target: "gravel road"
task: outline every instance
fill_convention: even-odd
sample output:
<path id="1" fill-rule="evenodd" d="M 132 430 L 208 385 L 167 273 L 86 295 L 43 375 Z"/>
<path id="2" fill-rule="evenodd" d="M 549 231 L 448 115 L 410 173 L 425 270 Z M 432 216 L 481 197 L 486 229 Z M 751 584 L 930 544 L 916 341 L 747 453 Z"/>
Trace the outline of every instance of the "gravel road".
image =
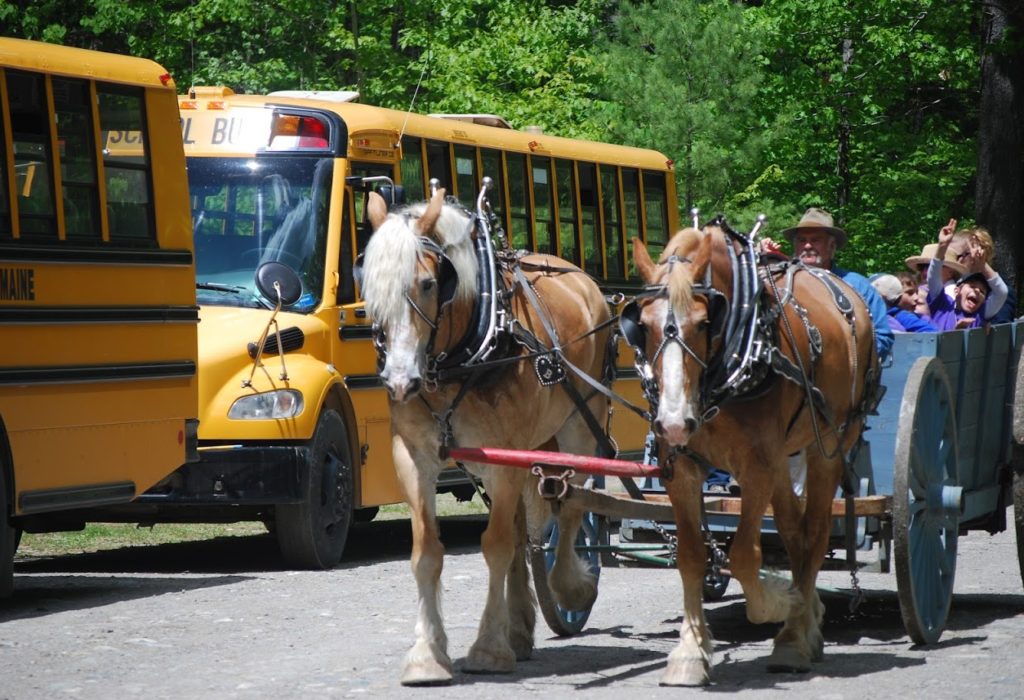
<path id="1" fill-rule="evenodd" d="M 724 691 L 743 697 L 784 694 L 789 698 L 927 697 L 931 699 L 1024 697 L 1024 670 L 1020 645 L 1024 637 L 1024 599 L 1010 512 L 1011 530 L 994 536 L 975 532 L 961 538 L 953 610 L 940 643 L 929 648 L 913 646 L 901 625 L 894 574 L 863 573 L 860 580 L 869 598 L 852 618 L 843 595 L 826 595 L 826 659 L 806 675 L 767 675 L 762 671 L 776 626 L 747 624 L 738 586 L 733 583 L 722 600 L 707 606 L 715 641 L 715 684 L 704 690 L 658 688 L 657 682 L 667 654 L 675 644 L 680 616 L 680 582 L 674 570 L 605 567 L 601 575 L 601 592 L 585 632 L 573 638 L 555 638 L 539 620 L 535 657 L 504 677 L 458 674 L 447 688 L 404 689 L 397 682 L 401 660 L 413 636 L 415 588 L 407 562 L 410 540 L 408 520 L 356 525 L 343 565 L 329 572 L 285 571 L 270 536 L 222 539 L 17 562 L 14 598 L 0 607 L 0 698 L 184 698 L 433 697 L 460 698 L 565 697 L 584 689 L 590 698 L 693 696 Z M 451 652 L 458 667 L 474 637 L 485 589 L 485 570 L 477 544 L 483 525 L 481 518 L 462 516 L 442 521 L 448 552 L 444 573 L 444 602 Z M 822 584 L 849 590 L 848 573 L 823 572 Z"/>

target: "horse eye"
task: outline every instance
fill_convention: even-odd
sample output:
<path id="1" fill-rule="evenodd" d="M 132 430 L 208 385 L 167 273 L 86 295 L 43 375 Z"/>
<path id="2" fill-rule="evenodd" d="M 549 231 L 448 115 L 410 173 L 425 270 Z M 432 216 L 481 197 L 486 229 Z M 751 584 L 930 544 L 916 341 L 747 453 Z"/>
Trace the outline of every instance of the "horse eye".
<path id="1" fill-rule="evenodd" d="M 421 291 L 424 293 L 428 293 L 432 291 L 436 286 L 436 280 L 432 278 L 428 279 L 421 280 Z"/>

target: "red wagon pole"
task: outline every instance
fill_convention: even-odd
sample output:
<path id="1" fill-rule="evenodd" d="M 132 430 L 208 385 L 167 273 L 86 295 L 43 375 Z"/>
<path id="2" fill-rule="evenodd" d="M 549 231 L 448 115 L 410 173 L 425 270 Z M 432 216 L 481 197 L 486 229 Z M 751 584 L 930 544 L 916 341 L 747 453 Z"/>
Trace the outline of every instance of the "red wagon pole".
<path id="1" fill-rule="evenodd" d="M 660 477 L 661 471 L 660 466 L 598 457 L 546 451 L 517 450 L 485 447 L 483 448 L 452 448 L 449 455 L 455 460 L 517 467 L 529 469 L 536 465 L 544 466 L 570 468 L 585 474 L 624 477 Z"/>

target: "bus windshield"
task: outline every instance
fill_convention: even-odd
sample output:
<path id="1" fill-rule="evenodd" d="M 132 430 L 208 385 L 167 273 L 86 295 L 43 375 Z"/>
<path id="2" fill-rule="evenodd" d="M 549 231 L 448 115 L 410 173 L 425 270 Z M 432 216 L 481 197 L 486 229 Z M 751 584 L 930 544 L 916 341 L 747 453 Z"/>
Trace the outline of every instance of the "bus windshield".
<path id="1" fill-rule="evenodd" d="M 187 159 L 196 261 L 197 298 L 200 304 L 252 307 L 262 306 L 254 286 L 254 272 L 263 263 L 275 261 L 288 265 L 300 276 L 304 294 L 287 309 L 307 313 L 319 306 L 323 286 L 332 160 L 298 155 L 293 157 L 242 158 L 192 157 Z"/>

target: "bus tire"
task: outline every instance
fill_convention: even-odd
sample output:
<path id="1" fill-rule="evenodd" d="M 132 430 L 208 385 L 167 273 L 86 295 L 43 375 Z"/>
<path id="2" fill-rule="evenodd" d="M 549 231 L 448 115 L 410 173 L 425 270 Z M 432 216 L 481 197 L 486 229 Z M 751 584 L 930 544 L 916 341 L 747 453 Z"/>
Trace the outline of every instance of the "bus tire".
<path id="1" fill-rule="evenodd" d="M 8 477 L 5 463 L 6 458 L 0 453 L 0 599 L 8 597 L 13 593 L 13 561 L 19 538 L 19 534 L 9 519 L 10 510 L 8 504 L 12 502 L 13 485 L 8 487 Z"/>
<path id="2" fill-rule="evenodd" d="M 319 419 L 310 445 L 307 473 L 303 481 L 303 503 L 276 506 L 275 531 L 284 561 L 290 568 L 313 569 L 329 569 L 340 561 L 353 517 L 354 483 L 347 432 L 343 419 L 335 410 L 325 409 Z"/>

